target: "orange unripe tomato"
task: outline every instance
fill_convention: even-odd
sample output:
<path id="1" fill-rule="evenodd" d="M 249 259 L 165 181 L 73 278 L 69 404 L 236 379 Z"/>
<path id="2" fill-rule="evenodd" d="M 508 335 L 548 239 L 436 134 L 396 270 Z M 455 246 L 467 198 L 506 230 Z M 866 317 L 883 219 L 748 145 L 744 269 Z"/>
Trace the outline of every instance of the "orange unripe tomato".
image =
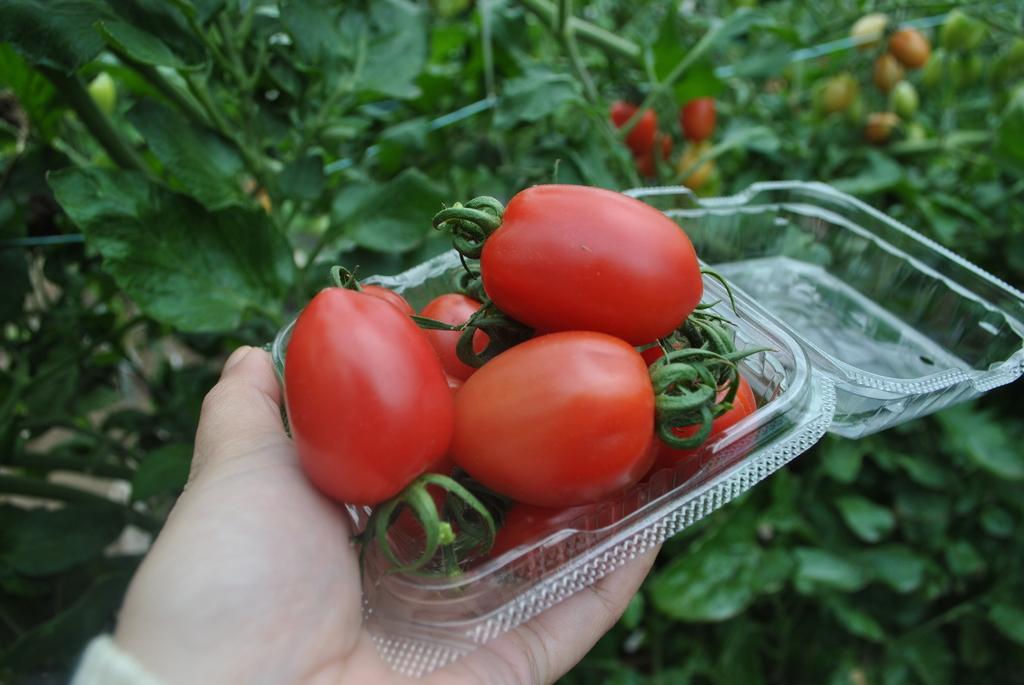
<path id="1" fill-rule="evenodd" d="M 931 55 L 931 45 L 927 38 L 920 32 L 912 28 L 902 28 L 891 35 L 889 42 L 889 52 L 905 67 L 909 69 L 918 69 L 926 65 Z"/>
<path id="2" fill-rule="evenodd" d="M 886 53 L 877 58 L 874 64 L 873 79 L 874 84 L 883 92 L 888 93 L 893 87 L 897 83 L 903 80 L 905 72 L 899 61 L 892 54 Z"/>
<path id="3" fill-rule="evenodd" d="M 865 129 L 865 138 L 870 142 L 876 144 L 882 144 L 889 140 L 894 129 L 899 125 L 900 121 L 899 117 L 895 113 L 889 112 L 876 112 L 869 115 Z"/>

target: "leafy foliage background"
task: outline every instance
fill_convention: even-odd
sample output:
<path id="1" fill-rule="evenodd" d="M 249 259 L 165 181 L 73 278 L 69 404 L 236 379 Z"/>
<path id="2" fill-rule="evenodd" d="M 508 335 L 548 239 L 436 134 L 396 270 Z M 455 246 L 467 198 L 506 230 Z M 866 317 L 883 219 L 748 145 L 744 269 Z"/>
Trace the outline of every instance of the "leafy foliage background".
<path id="1" fill-rule="evenodd" d="M 506 198 L 526 185 L 549 180 L 622 188 L 643 183 L 606 115 L 613 98 L 651 99 L 679 150 L 678 105 L 693 96 L 716 96 L 720 123 L 711 154 L 719 170 L 703 194 L 730 194 L 762 179 L 826 180 L 934 238 L 1018 287 L 1024 283 L 1024 73 L 1010 57 L 1022 30 L 1019 3 L 970 5 L 987 27 L 985 41 L 971 53 L 943 55 L 938 79 L 912 73 L 923 107 L 887 147 L 864 145 L 860 115 L 887 105 L 869 84 L 872 53 L 841 47 L 827 53 L 814 47 L 844 38 L 852 21 L 871 8 L 934 26 L 955 3 L 767 2 L 754 9 L 733 3 L 602 0 L 578 4 L 570 35 L 558 31 L 559 11 L 545 0 L 331 2 L 327 0 L 6 0 L 0 7 L 0 644 L 0 679 L 59 678 L 90 636 L 109 627 L 128 579 L 185 480 L 199 404 L 229 350 L 240 344 L 262 345 L 325 282 L 329 264 L 359 265 L 359 275 L 398 272 L 447 247 L 427 222 L 442 203 L 486 193 Z M 828 438 L 782 473 L 666 545 L 655 570 L 620 623 L 565 681 L 627 683 L 939 683 L 1024 681 L 1024 508 L 1019 389 L 1010 385 L 974 403 L 855 442 Z M 861 83 L 859 114 L 824 115 L 815 104 L 824 78 L 849 70 Z M 112 77 L 115 103 L 103 110 L 102 85 L 84 86 L 103 73 Z M 673 183 L 674 169 L 661 164 L 658 182 Z"/>

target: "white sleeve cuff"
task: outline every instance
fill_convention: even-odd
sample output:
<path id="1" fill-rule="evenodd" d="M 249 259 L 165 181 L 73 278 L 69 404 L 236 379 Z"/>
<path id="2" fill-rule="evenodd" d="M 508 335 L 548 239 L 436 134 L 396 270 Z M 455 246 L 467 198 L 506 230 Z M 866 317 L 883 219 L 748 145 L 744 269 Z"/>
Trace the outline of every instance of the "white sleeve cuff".
<path id="1" fill-rule="evenodd" d="M 95 638 L 91 641 L 83 654 L 70 685 L 162 685 L 159 681 L 145 670 L 135 659 L 117 645 L 110 636 L 104 635 Z"/>

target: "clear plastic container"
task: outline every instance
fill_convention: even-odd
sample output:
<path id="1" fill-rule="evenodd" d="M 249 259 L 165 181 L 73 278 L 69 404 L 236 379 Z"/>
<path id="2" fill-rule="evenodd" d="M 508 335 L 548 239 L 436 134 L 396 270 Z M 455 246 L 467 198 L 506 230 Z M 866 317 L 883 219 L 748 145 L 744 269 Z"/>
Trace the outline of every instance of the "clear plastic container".
<path id="1" fill-rule="evenodd" d="M 367 556 L 364 578 L 365 620 L 385 661 L 401 673 L 419 677 L 451 662 L 583 588 L 731 500 L 810 447 L 828 431 L 855 438 L 969 398 L 1020 377 L 1024 363 L 1024 295 L 990 275 L 854 199 L 823 185 L 787 182 L 758 184 L 738 196 L 699 201 L 685 188 L 640 189 L 629 193 L 660 208 L 684 226 L 702 258 L 725 276 L 734 290 L 737 310 L 729 309 L 721 284 L 705 278 L 705 302 L 720 302 L 714 310 L 734 323 L 739 347 L 769 348 L 744 360 L 741 370 L 758 396 L 759 409 L 700 448 L 693 462 L 654 474 L 613 500 L 588 508 L 563 528 L 469 568 L 457 578 L 427 578 L 387 573 L 387 560 L 372 551 Z M 451 275 L 460 268 L 456 254 L 447 253 L 397 276 L 367 280 L 402 293 L 416 308 L 451 288 Z M 290 332 L 287 326 L 273 343 L 273 355 L 281 369 Z M 369 509 L 348 507 L 357 529 L 365 524 Z"/>
<path id="2" fill-rule="evenodd" d="M 639 189 L 627 193 L 662 209 L 684 227 L 701 258 L 739 289 L 748 292 L 798 339 L 811 358 L 813 367 L 835 381 L 837 396 L 836 416 L 830 432 L 854 439 L 975 397 L 1020 377 L 1024 365 L 1024 294 L 974 265 L 856 199 L 821 183 L 774 182 L 756 184 L 736 196 L 699 200 L 687 189 L 674 187 Z"/>

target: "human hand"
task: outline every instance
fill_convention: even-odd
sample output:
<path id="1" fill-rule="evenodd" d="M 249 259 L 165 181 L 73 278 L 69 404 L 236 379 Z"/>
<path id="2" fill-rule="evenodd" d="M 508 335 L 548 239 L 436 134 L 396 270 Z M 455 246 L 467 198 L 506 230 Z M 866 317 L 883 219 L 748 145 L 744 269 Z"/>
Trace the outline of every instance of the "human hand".
<path id="1" fill-rule="evenodd" d="M 351 546 L 349 521 L 343 509 L 319 494 L 306 480 L 280 418 L 280 390 L 268 354 L 255 348 L 240 348 L 228 358 L 221 379 L 204 400 L 189 483 L 131 584 L 120 617 L 114 640 L 154 675 L 167 683 L 402 683 L 411 681 L 392 672 L 379 656 L 361 622 L 361 588 L 357 551 Z M 550 683 L 571 668 L 617 619 L 655 560 L 652 551 L 556 606 L 425 679 L 420 683 Z"/>

